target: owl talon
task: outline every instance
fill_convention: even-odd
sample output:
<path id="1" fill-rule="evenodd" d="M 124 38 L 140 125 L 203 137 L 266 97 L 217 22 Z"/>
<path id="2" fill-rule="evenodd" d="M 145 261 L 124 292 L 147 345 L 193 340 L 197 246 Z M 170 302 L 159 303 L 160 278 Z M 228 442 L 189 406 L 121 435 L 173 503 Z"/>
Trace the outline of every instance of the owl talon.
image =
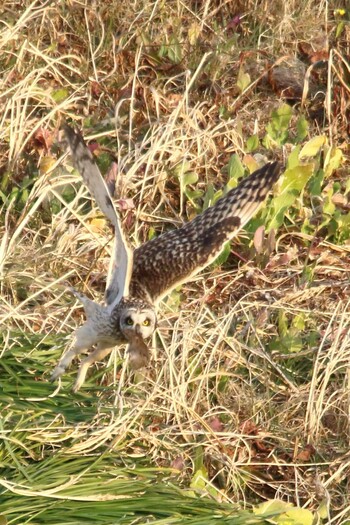
<path id="1" fill-rule="evenodd" d="M 83 383 L 83 381 L 80 381 L 78 377 L 74 384 L 72 388 L 73 393 L 77 393 L 80 389 Z"/>
<path id="2" fill-rule="evenodd" d="M 56 366 L 51 375 L 49 379 L 50 382 L 53 382 L 64 374 L 65 370 L 65 368 L 61 366 Z"/>

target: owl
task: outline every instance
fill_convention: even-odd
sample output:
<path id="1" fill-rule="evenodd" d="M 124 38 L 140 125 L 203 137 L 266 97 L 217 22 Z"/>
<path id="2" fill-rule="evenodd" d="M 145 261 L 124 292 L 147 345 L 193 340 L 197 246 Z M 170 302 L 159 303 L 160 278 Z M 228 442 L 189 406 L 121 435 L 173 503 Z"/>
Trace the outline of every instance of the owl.
<path id="1" fill-rule="evenodd" d="M 113 203 L 111 193 L 81 135 L 65 123 L 64 132 L 76 167 L 100 209 L 114 228 L 114 245 L 107 278 L 104 304 L 99 304 L 73 289 L 70 290 L 82 304 L 86 315 L 86 322 L 75 331 L 71 347 L 62 357 L 53 371 L 51 381 L 55 380 L 62 375 L 75 357 L 86 350 L 92 350 L 81 363 L 73 390 L 77 391 L 83 384 L 90 365 L 106 357 L 115 346 L 126 344 L 130 367 L 136 369 L 146 366 L 150 359 L 148 342 L 157 325 L 157 306 L 160 300 L 180 284 L 186 282 L 208 265 L 219 255 L 225 243 L 231 240 L 259 209 L 280 174 L 280 168 L 277 162 L 269 163 L 246 178 L 205 211 L 179 228 L 165 233 L 149 241 L 132 251 L 123 232 L 119 215 Z"/>

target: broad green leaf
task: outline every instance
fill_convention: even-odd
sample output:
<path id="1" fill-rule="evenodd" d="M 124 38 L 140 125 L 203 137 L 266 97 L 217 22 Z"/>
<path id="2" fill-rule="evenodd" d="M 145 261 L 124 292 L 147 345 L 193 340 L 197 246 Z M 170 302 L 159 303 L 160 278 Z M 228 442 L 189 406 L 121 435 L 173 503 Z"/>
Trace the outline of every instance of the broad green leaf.
<path id="1" fill-rule="evenodd" d="M 251 83 L 251 79 L 249 74 L 244 72 L 244 71 L 241 67 L 238 74 L 237 83 L 237 85 L 241 93 L 245 91 L 250 84 Z"/>
<path id="2" fill-rule="evenodd" d="M 279 132 L 287 130 L 289 125 L 292 114 L 292 107 L 288 104 L 282 104 L 278 109 L 273 111 L 272 114 L 270 124 L 270 128 L 269 128 L 272 132 L 272 136 L 278 136 Z"/>
<path id="3" fill-rule="evenodd" d="M 287 169 L 284 175 L 280 188 L 279 195 L 272 200 L 271 205 L 272 212 L 266 230 L 269 231 L 273 228 L 278 229 L 281 225 L 283 223 L 285 211 L 290 208 L 302 191 L 313 173 L 313 165 L 297 166 L 291 169 Z"/>
<path id="4" fill-rule="evenodd" d="M 207 484 L 208 476 L 207 472 L 204 466 L 202 467 L 196 471 L 191 481 L 190 486 L 193 489 L 201 490 L 205 489 Z"/>
<path id="5" fill-rule="evenodd" d="M 324 178 L 324 171 L 320 168 L 312 178 L 310 182 L 309 188 L 311 196 L 319 196 L 321 195 L 322 185 Z"/>
<path id="6" fill-rule="evenodd" d="M 298 143 L 301 142 L 307 137 L 309 125 L 307 120 L 304 115 L 301 115 L 298 120 L 296 125 L 297 131 L 296 140 Z"/>
<path id="7" fill-rule="evenodd" d="M 329 215 L 333 215 L 335 211 L 336 207 L 333 201 L 332 200 L 333 194 L 333 190 L 331 187 L 327 193 L 326 197 L 324 201 L 323 208 L 323 213 Z"/>
<path id="8" fill-rule="evenodd" d="M 342 151 L 338 148 L 332 147 L 330 147 L 327 152 L 324 163 L 325 175 L 325 177 L 329 177 L 341 164 L 344 159 Z"/>
<path id="9" fill-rule="evenodd" d="M 173 172 L 177 177 L 182 177 L 184 173 L 185 173 L 190 171 L 191 167 L 190 163 L 186 161 L 182 161 L 184 162 L 181 162 L 174 167 Z"/>
<path id="10" fill-rule="evenodd" d="M 270 147 L 274 145 L 283 145 L 289 138 L 289 134 L 288 129 L 293 110 L 288 104 L 284 104 L 277 109 L 273 111 L 270 122 L 266 127 L 267 134 L 263 140 L 265 147 Z"/>
<path id="11" fill-rule="evenodd" d="M 184 192 L 187 198 L 192 201 L 199 199 L 203 196 L 203 191 L 201 190 L 194 190 L 186 189 Z M 202 211 L 201 209 L 200 211 Z"/>
<path id="12" fill-rule="evenodd" d="M 209 183 L 203 200 L 203 211 L 205 210 L 212 205 L 213 205 L 213 201 L 215 192 L 215 189 L 212 183 Z"/>
<path id="13" fill-rule="evenodd" d="M 339 217 L 337 217 L 337 222 L 338 226 L 337 231 L 337 236 L 341 243 L 348 241 L 350 238 L 350 212 L 346 213 L 348 214 L 339 214 Z"/>
<path id="14" fill-rule="evenodd" d="M 293 112 L 292 107 L 288 104 L 282 104 L 277 110 L 272 113 L 272 121 L 276 129 L 286 130 L 288 128 Z"/>
<path id="15" fill-rule="evenodd" d="M 295 316 L 292 322 L 292 326 L 301 331 L 305 330 L 305 315 L 302 313 L 300 313 Z"/>
<path id="16" fill-rule="evenodd" d="M 186 188 L 186 186 L 196 184 L 198 181 L 198 174 L 194 172 L 184 172 L 182 176 L 182 184 L 183 188 Z"/>
<path id="17" fill-rule="evenodd" d="M 293 504 L 276 499 L 274 500 L 269 500 L 254 507 L 253 506 L 253 510 L 254 514 L 259 515 L 266 514 L 270 514 L 277 513 L 275 514 L 283 513 L 292 508 L 292 505 Z"/>
<path id="18" fill-rule="evenodd" d="M 235 155 L 232 155 L 229 161 L 228 166 L 229 184 L 229 190 L 237 185 L 238 179 L 244 175 L 244 168 L 242 164 L 238 155 L 234 154 Z"/>
<path id="19" fill-rule="evenodd" d="M 230 242 L 226 242 L 228 243 L 225 243 L 223 248 L 219 255 L 217 257 L 212 263 L 214 267 L 219 266 L 220 266 L 226 262 L 230 255 L 231 251 L 231 247 Z"/>
<path id="20" fill-rule="evenodd" d="M 247 150 L 248 152 L 252 152 L 256 150 L 259 147 L 260 143 L 259 136 L 255 134 L 255 135 L 250 136 L 247 140 L 246 144 Z"/>
<path id="21" fill-rule="evenodd" d="M 300 145 L 294 147 L 289 156 L 287 162 L 287 168 L 290 169 L 294 168 L 300 165 L 299 157 L 300 149 Z"/>
<path id="22" fill-rule="evenodd" d="M 59 88 L 61 89 L 53 90 L 51 93 L 51 95 L 54 101 L 57 103 L 63 102 L 64 100 L 68 98 L 69 94 L 68 90 L 65 88 Z"/>
<path id="23" fill-rule="evenodd" d="M 266 228 L 267 233 L 272 229 L 277 229 L 283 224 L 285 211 L 293 204 L 297 196 L 292 193 L 286 192 L 273 199 L 272 205 L 273 207 L 272 217 L 269 222 Z"/>
<path id="24" fill-rule="evenodd" d="M 289 192 L 292 190 L 296 190 L 299 192 L 303 189 L 313 173 L 313 167 L 312 163 L 307 165 L 300 165 L 295 167 L 291 169 L 287 169 L 284 174 L 280 188 L 280 193 Z"/>
<path id="25" fill-rule="evenodd" d="M 296 353 L 300 352 L 303 348 L 303 342 L 301 336 L 296 335 L 292 333 L 292 329 L 286 336 L 281 339 L 281 343 L 286 352 L 292 353 Z"/>
<path id="26" fill-rule="evenodd" d="M 150 240 L 154 238 L 155 236 L 156 238 L 156 231 L 152 226 L 149 228 L 148 235 L 148 240 Z"/>
<path id="27" fill-rule="evenodd" d="M 314 516 L 312 512 L 306 509 L 296 507 L 290 509 L 284 514 L 283 514 L 274 519 L 278 525 L 313 525 L 314 520 Z"/>
<path id="28" fill-rule="evenodd" d="M 279 525 L 312 525 L 314 518 L 313 513 L 306 509 L 295 507 L 290 503 L 285 502 L 278 500 L 270 500 L 252 508 L 255 515 L 263 515 L 267 514 L 274 515 L 273 522 Z"/>
<path id="29" fill-rule="evenodd" d="M 328 505 L 327 498 L 324 498 L 321 502 L 320 504 L 317 512 L 321 519 L 328 519 L 329 517 Z"/>
<path id="30" fill-rule="evenodd" d="M 321 135 L 314 137 L 307 142 L 302 148 L 299 157 L 301 159 L 309 157 L 314 157 L 320 152 L 321 148 L 325 145 L 327 141 L 327 137 L 324 135 Z"/>

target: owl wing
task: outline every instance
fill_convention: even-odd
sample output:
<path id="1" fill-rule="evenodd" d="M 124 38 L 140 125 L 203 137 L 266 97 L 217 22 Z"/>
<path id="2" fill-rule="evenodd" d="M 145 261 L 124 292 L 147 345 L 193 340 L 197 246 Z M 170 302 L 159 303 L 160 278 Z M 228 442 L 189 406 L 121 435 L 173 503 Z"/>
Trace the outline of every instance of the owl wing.
<path id="1" fill-rule="evenodd" d="M 129 293 L 129 288 L 132 266 L 132 253 L 125 238 L 118 213 L 114 206 L 108 187 L 101 174 L 95 162 L 92 154 L 86 145 L 83 137 L 66 124 L 63 127 L 71 152 L 76 167 L 82 177 L 84 182 L 103 214 L 107 217 L 114 227 L 115 236 L 114 239 L 114 245 L 108 273 L 105 297 L 106 304 L 112 307 L 119 302 L 123 295 L 127 296 Z"/>
<path id="2" fill-rule="evenodd" d="M 265 165 L 246 178 L 235 188 L 231 190 L 214 205 L 180 228 L 163 234 L 149 241 L 135 250 L 130 290 L 131 296 L 140 297 L 153 303 L 159 300 L 177 286 L 196 274 L 214 260 L 222 250 L 224 243 L 232 239 L 237 233 L 250 219 L 262 204 L 273 185 L 280 175 L 280 168 L 277 162 Z"/>

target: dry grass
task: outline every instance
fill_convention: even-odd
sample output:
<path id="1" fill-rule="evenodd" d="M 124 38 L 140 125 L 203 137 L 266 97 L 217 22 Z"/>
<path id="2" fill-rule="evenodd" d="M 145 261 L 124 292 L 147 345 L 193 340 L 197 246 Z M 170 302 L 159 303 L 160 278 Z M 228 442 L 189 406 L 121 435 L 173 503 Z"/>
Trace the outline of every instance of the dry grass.
<path id="1" fill-rule="evenodd" d="M 349 245 L 318 231 L 301 231 L 306 205 L 278 231 L 276 249 L 267 261 L 255 256 L 249 232 L 234 242 L 229 260 L 221 267 L 212 267 L 163 302 L 152 367 L 136 377 L 131 376 L 117 354 L 111 358 L 107 371 L 102 364 L 96 368 L 79 395 L 69 394 L 75 370 L 64 377 L 59 389 L 47 383 L 50 372 L 69 340 L 65 337 L 82 321 L 81 309 L 65 291 L 68 282 L 99 300 L 102 296 L 109 257 L 109 231 L 69 163 L 59 147 L 59 127 L 64 118 L 84 128 L 86 138 L 97 139 L 102 146 L 98 159 L 105 171 L 112 157 L 118 162 L 118 194 L 132 199 L 135 207 L 124 212 L 126 230 L 135 245 L 194 216 L 201 201 L 191 202 L 184 194 L 179 177 L 184 171 L 198 173 L 196 189 L 206 191 L 211 183 L 217 190 L 227 182 L 227 164 L 233 153 L 245 156 L 247 138 L 254 133 L 263 137 L 272 112 L 282 103 L 262 74 L 282 56 L 296 54 L 299 42 L 310 42 L 323 49 L 322 38 L 334 47 L 334 69 L 329 72 L 325 114 L 335 111 L 332 121 L 310 121 L 309 136 L 324 133 L 347 154 L 345 145 L 348 89 L 337 82 L 348 46 L 346 24 L 342 38 L 335 39 L 337 19 L 327 3 L 297 0 L 288 2 L 176 1 L 123 4 L 112 0 L 95 7 L 86 2 L 5 1 L 1 9 L 0 150 L 2 212 L 0 254 L 1 295 L 0 312 L 4 344 L 1 351 L 3 394 L 2 404 L 3 436 L 9 436 L 27 452 L 16 459 L 16 473 L 25 473 L 30 462 L 45 460 L 54 452 L 60 458 L 118 457 L 128 468 L 179 468 L 177 481 L 187 487 L 195 472 L 203 468 L 203 492 L 227 502 L 245 502 L 248 506 L 266 498 L 278 497 L 315 511 L 322 508 L 330 523 L 345 524 L 350 513 L 349 488 L 350 461 L 348 452 L 350 435 Z M 301 347 L 289 352 L 281 343 L 283 329 L 300 337 Z M 242 93 L 237 86 L 240 65 L 257 82 Z M 285 159 L 292 145 L 259 150 L 263 155 Z M 33 478 L 25 480 L 32 491 L 44 494 Z M 334 180 L 344 182 L 347 157 Z M 10 490 L 21 499 L 20 480 Z M 79 487 L 79 462 L 73 485 Z M 22 419 L 22 409 L 34 416 Z"/>

